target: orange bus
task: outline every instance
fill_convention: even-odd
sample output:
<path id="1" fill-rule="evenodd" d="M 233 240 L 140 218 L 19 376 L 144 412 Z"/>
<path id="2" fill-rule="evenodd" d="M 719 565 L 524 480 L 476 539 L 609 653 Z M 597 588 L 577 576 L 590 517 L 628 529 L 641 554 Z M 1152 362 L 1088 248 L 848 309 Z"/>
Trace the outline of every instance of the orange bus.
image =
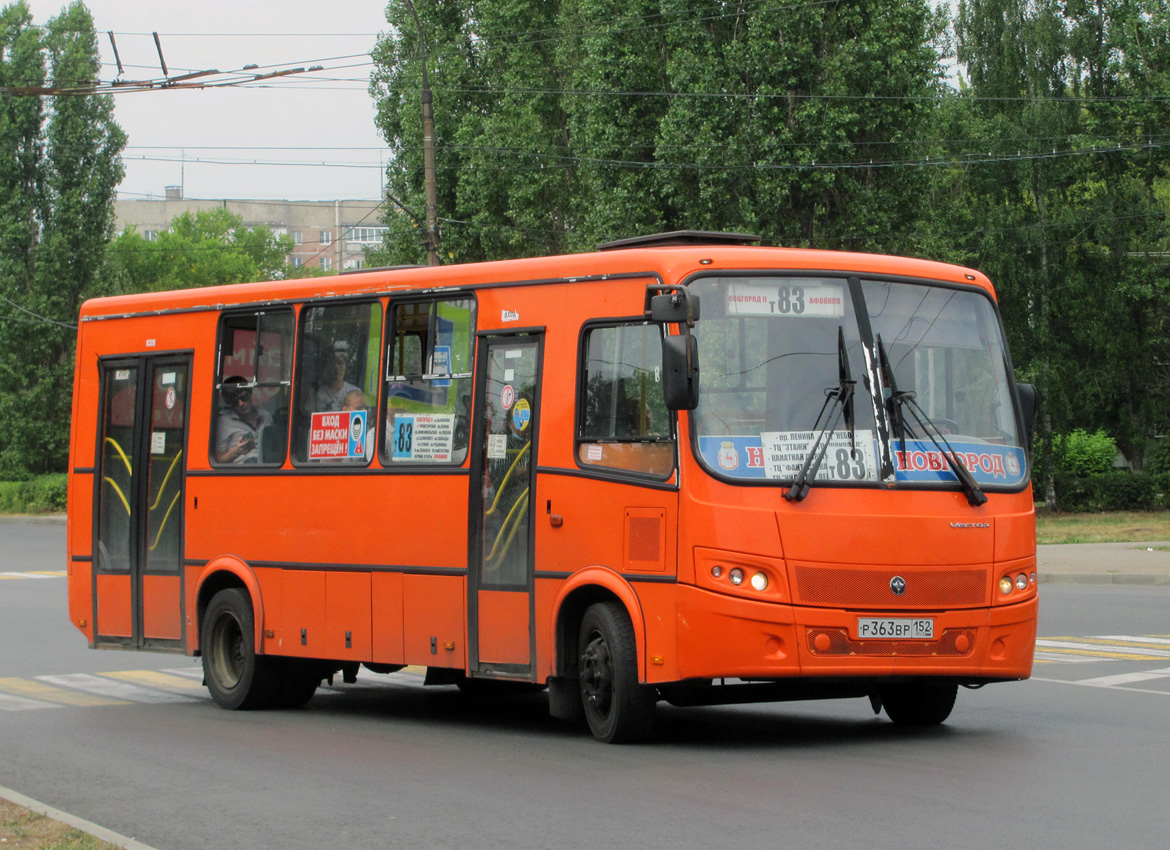
<path id="1" fill-rule="evenodd" d="M 1025 679 L 1031 673 L 1038 607 L 1029 450 L 1034 389 L 1015 382 L 991 283 L 975 270 L 906 258 L 752 246 L 758 237 L 685 231 L 613 242 L 592 253 L 476 264 L 372 270 L 332 277 L 92 299 L 81 307 L 71 430 L 68 545 L 70 617 L 92 646 L 198 654 L 214 701 L 229 709 L 304 705 L 325 677 L 425 666 L 427 681 L 486 691 L 547 688 L 552 715 L 585 721 L 600 741 L 634 741 L 650 733 L 658 700 L 684 706 L 823 698 L 865 698 L 899 724 L 941 724 L 952 710 L 958 687 Z"/>

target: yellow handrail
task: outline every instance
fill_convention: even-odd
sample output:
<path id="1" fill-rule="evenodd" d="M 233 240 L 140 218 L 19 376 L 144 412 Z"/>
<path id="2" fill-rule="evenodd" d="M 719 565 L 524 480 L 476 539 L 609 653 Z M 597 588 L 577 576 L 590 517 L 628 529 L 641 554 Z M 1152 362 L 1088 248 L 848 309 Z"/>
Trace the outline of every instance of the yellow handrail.
<path id="1" fill-rule="evenodd" d="M 168 481 L 183 453 L 181 449 L 176 455 L 171 464 L 162 483 L 160 484 L 155 502 L 150 506 L 149 510 L 153 511 L 160 503 Z"/>
<path id="2" fill-rule="evenodd" d="M 498 532 L 491 551 L 484 560 L 485 567 L 497 559 L 502 560 L 509 550 L 520 524 L 517 512 L 526 510 L 529 492 L 529 488 L 525 488 L 508 513 Z M 506 531 L 507 536 L 503 550 L 496 554 Z"/>
<path id="3" fill-rule="evenodd" d="M 500 484 L 496 488 L 496 494 L 491 506 L 484 514 L 485 517 L 493 515 L 498 505 L 499 501 L 510 478 L 517 465 L 527 452 L 531 446 L 531 442 L 528 442 L 520 449 Z"/>
<path id="4" fill-rule="evenodd" d="M 160 525 L 153 544 L 148 548 L 152 551 L 157 547 L 160 541 L 162 533 L 169 518 L 176 504 L 179 500 L 181 492 L 177 491 L 174 496 L 166 512 Z"/>
<path id="5" fill-rule="evenodd" d="M 115 491 L 121 500 L 129 517 L 131 514 L 131 509 L 127 499 L 120 488 L 114 480 L 108 476 L 103 478 L 103 482 L 108 483 Z"/>
<path id="6" fill-rule="evenodd" d="M 127 456 L 117 441 L 110 437 L 106 437 L 104 440 L 114 446 L 125 465 L 128 473 L 132 475 L 133 473 L 131 464 Z"/>

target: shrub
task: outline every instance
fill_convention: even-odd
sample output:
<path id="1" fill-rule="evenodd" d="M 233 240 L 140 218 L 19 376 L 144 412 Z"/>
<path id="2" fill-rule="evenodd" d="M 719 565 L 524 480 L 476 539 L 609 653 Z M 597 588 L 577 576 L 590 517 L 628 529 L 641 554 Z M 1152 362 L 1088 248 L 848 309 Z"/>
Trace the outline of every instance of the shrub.
<path id="1" fill-rule="evenodd" d="M 1053 448 L 1057 475 L 1067 474 L 1081 478 L 1110 473 L 1118 452 L 1115 440 L 1100 429 L 1091 434 L 1081 429 L 1077 429 L 1066 435 L 1055 435 Z"/>
<path id="2" fill-rule="evenodd" d="M 0 482 L 0 513 L 43 513 L 62 512 L 66 509 L 67 474 L 48 474 L 25 481 L 14 481 Z"/>
<path id="3" fill-rule="evenodd" d="M 1084 477 L 1058 475 L 1056 479 L 1057 499 L 1061 510 L 1077 511 L 1152 510 L 1163 503 L 1166 482 L 1162 477 L 1118 471 Z"/>

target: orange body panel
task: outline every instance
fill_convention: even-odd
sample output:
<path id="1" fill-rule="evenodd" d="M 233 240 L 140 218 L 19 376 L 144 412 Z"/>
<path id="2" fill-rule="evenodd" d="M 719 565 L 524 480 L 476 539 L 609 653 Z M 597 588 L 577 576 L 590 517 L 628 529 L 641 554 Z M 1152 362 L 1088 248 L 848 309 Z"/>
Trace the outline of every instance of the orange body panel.
<path id="1" fill-rule="evenodd" d="M 99 575 L 96 580 L 96 609 L 97 633 L 103 637 L 130 637 L 132 633 L 131 578 L 127 575 Z"/>
<path id="2" fill-rule="evenodd" d="M 180 608 L 181 587 L 179 576 L 168 576 L 146 575 L 143 579 L 143 633 L 146 638 L 157 639 L 179 640 L 182 636 L 182 628 Z"/>
<path id="3" fill-rule="evenodd" d="M 469 610 L 469 535 L 478 505 L 469 490 L 475 447 L 461 467 L 432 470 L 385 468 L 376 453 L 368 468 L 297 468 L 291 463 L 254 470 L 216 468 L 208 455 L 218 398 L 215 383 L 219 320 L 224 309 L 275 303 L 301 305 L 333 297 L 369 295 L 388 309 L 398 297 L 454 287 L 475 297 L 478 333 L 540 332 L 543 361 L 531 527 L 535 573 L 531 593 L 478 593 L 479 660 L 530 666 L 533 681 L 559 675 L 576 636 L 559 621 L 583 599 L 611 598 L 623 604 L 634 628 L 641 679 L 663 683 L 695 678 L 920 675 L 1023 679 L 1031 670 L 1037 607 L 1035 591 L 1002 599 L 994 588 L 1000 575 L 1035 569 L 1035 542 L 1031 492 L 993 493 L 987 504 L 972 509 L 958 490 L 816 487 L 804 502 L 789 503 L 778 486 L 735 486 L 702 469 L 692 452 L 689 414 L 678 413 L 674 468 L 670 474 L 627 476 L 579 463 L 577 378 L 582 328 L 590 320 L 641 317 L 646 284 L 678 284 L 691 274 L 716 269 L 841 269 L 992 289 L 985 277 L 969 269 L 892 257 L 726 246 L 650 249 L 264 283 L 97 299 L 83 305 L 77 351 L 69 497 L 70 618 L 86 636 L 130 637 L 133 623 L 129 576 L 98 574 L 93 602 L 94 471 L 99 465 L 100 358 L 188 352 L 191 363 L 184 473 L 183 579 L 144 577 L 145 634 L 181 641 L 187 653 L 199 651 L 199 614 L 209 588 L 230 584 L 246 587 L 256 612 L 256 646 L 268 654 L 469 670 Z M 934 654 L 875 654 L 855 639 L 856 617 L 923 609 L 874 595 L 897 572 L 936 583 L 951 595 L 928 607 L 942 641 Z M 768 576 L 765 590 L 714 579 L 714 566 Z M 974 574 L 982 575 L 979 598 L 970 595 Z M 606 448 L 615 464 L 627 449 Z M 537 656 L 529 659 L 529 627 Z"/>
<path id="4" fill-rule="evenodd" d="M 528 664 L 530 654 L 529 645 L 528 612 L 529 600 L 527 594 L 510 592 L 478 591 L 478 614 L 480 626 L 478 633 L 478 657 L 485 662 L 501 664 Z"/>

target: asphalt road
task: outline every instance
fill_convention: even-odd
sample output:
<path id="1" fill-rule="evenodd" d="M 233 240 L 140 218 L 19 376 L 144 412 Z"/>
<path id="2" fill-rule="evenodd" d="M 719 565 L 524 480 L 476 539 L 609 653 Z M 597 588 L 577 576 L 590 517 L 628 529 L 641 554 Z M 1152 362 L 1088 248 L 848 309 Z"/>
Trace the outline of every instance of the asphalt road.
<path id="1" fill-rule="evenodd" d="M 911 733 L 873 715 L 865 700 L 661 711 L 659 735 L 651 745 L 608 747 L 548 716 L 543 695 L 493 702 L 469 701 L 452 688 L 422 690 L 417 675 L 361 676 L 357 685 L 323 689 L 303 711 L 225 712 L 210 702 L 192 659 L 160 654 L 90 651 L 66 617 L 64 577 L 0 579 L 0 784 L 163 850 L 212 847 L 479 848 L 900 848 L 1165 848 L 1170 778 L 1170 587 L 1056 586 L 1042 588 L 1041 658 L 1031 681 L 962 692 L 951 720 L 941 728 Z M 0 524 L 0 572 L 63 571 L 63 526 L 8 522 Z M 35 694 L 46 686 L 75 696 L 80 705 L 54 703 Z"/>

